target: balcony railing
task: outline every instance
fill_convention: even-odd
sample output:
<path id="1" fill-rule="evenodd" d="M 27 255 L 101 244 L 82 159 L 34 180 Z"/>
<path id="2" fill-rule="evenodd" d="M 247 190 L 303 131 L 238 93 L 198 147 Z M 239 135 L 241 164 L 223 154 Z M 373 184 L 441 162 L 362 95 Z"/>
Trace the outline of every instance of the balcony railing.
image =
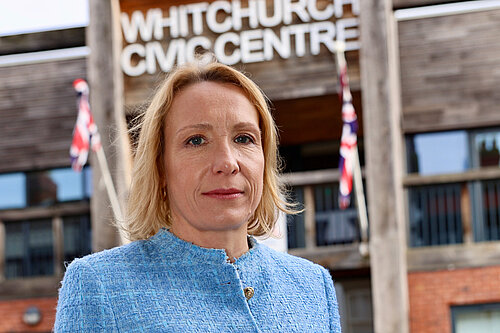
<path id="1" fill-rule="evenodd" d="M 338 200 L 339 174 L 338 170 L 321 170 L 319 171 L 303 172 L 285 175 L 284 180 L 291 188 L 291 197 L 305 209 L 303 213 L 293 216 L 288 216 L 288 245 L 289 249 L 302 248 L 311 249 L 319 247 L 355 243 L 361 240 L 357 211 L 352 200 L 351 205 L 345 210 L 340 210 Z"/>
<path id="2" fill-rule="evenodd" d="M 445 175 L 441 177 L 444 182 L 439 182 L 440 176 L 421 177 L 421 180 L 411 178 L 407 183 L 408 193 L 409 243 L 410 247 L 434 246 L 489 241 L 500 241 L 500 179 L 492 177 L 500 175 L 499 170 L 487 170 L 482 172 L 481 177 L 473 178 L 480 173 L 474 171 L 456 175 Z M 428 184 L 429 179 L 437 182 L 434 184 Z M 450 183 L 449 180 L 457 180 Z"/>

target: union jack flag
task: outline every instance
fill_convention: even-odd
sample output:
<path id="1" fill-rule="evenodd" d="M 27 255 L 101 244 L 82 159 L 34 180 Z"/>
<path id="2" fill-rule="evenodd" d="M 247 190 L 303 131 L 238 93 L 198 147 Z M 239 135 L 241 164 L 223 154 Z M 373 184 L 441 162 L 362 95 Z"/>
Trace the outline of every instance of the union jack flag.
<path id="1" fill-rule="evenodd" d="M 89 104 L 89 87 L 85 80 L 81 79 L 78 79 L 73 82 L 73 86 L 78 94 L 77 104 L 78 110 L 78 117 L 74 128 L 72 144 L 71 143 L 70 152 L 72 167 L 75 171 L 81 171 L 87 161 L 90 145 L 94 151 L 96 151 L 101 148 L 101 142 L 97 127 L 94 121 Z"/>
<path id="2" fill-rule="evenodd" d="M 358 125 L 356 113 L 352 103 L 352 97 L 349 85 L 349 81 L 347 73 L 347 65 L 343 52 L 338 52 L 337 54 L 340 88 L 340 96 L 342 104 L 342 114 L 343 126 L 340 147 L 340 151 L 339 170 L 341 174 L 339 188 L 339 205 L 341 209 L 346 209 L 350 204 L 353 182 L 353 166 L 356 151 L 357 141 L 357 135 Z"/>

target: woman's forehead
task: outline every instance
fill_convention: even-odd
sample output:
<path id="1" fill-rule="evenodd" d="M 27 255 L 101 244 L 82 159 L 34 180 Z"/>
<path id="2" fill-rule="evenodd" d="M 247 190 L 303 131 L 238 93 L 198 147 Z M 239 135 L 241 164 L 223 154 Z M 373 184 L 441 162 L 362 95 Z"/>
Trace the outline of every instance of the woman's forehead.
<path id="1" fill-rule="evenodd" d="M 243 91 L 242 89 L 231 84 L 218 83 L 214 82 L 202 82 L 188 86 L 178 93 L 175 97 L 166 118 L 166 125 L 175 127 L 184 126 L 191 124 L 206 124 L 216 122 L 227 122 L 254 123 L 258 126 L 260 118 L 256 108 Z"/>

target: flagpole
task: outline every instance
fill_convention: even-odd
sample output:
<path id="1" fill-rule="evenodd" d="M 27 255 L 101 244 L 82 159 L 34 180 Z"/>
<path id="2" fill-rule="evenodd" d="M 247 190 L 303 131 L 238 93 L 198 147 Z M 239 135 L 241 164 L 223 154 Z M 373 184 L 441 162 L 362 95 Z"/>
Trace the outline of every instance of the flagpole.
<path id="1" fill-rule="evenodd" d="M 97 157 L 98 161 L 102 174 L 105 185 L 110 201 L 111 205 L 116 221 L 119 222 L 123 221 L 123 217 L 120 205 L 118 199 L 116 191 L 114 187 L 113 182 L 105 155 L 102 144 L 96 152 Z"/>
<path id="2" fill-rule="evenodd" d="M 355 200 L 357 208 L 360 230 L 361 241 L 359 248 L 360 253 L 363 257 L 367 257 L 369 255 L 368 236 L 368 219 L 365 199 L 359 157 L 358 150 L 356 145 L 353 152 L 353 180 L 355 192 Z M 346 66 L 345 51 L 345 42 L 341 41 L 336 41 L 336 56 L 337 72 L 340 73 L 342 67 Z"/>

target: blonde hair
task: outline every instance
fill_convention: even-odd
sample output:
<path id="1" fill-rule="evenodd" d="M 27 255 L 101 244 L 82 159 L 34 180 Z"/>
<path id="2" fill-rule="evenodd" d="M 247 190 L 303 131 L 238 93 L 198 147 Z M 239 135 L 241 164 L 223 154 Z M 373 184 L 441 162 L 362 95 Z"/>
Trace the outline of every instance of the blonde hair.
<path id="1" fill-rule="evenodd" d="M 232 84 L 240 88 L 255 107 L 259 115 L 260 128 L 262 133 L 262 143 L 265 162 L 263 181 L 263 192 L 260 202 L 247 226 L 248 233 L 255 236 L 270 235 L 274 227 L 278 213 L 277 209 L 290 214 L 297 213 L 294 209 L 295 205 L 287 202 L 284 187 L 279 178 L 279 172 L 280 160 L 277 148 L 277 130 L 265 96 L 258 86 L 243 74 L 228 66 L 213 61 L 207 64 L 199 62 L 182 65 L 173 70 L 159 87 L 136 129 L 140 129 L 138 144 L 136 149 L 131 184 L 128 201 L 127 217 L 122 226 L 128 238 L 133 241 L 148 238 L 155 234 L 163 227 L 171 226 L 168 198 L 165 194 L 164 181 L 165 175 L 163 154 L 164 140 L 164 126 L 165 118 L 177 93 L 189 85 L 206 81 Z"/>

